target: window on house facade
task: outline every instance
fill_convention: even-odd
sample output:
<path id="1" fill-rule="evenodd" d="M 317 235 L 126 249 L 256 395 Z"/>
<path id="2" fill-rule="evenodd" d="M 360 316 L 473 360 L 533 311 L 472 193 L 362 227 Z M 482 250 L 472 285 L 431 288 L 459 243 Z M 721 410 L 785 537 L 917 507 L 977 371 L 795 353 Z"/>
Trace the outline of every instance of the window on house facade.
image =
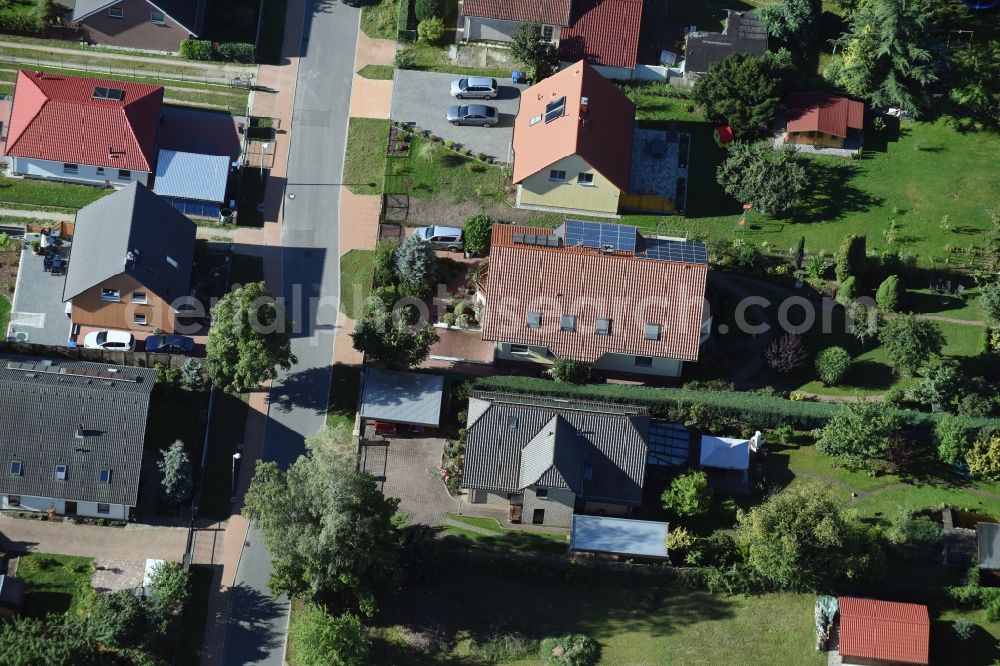
<path id="1" fill-rule="evenodd" d="M 8 495 L 7 499 L 7 503 L 9 507 L 19 507 L 21 503 L 21 497 L 18 495 Z"/>
<path id="2" fill-rule="evenodd" d="M 60 464 L 56 464 L 54 475 L 56 480 L 66 480 L 67 476 L 67 469 L 66 465 Z"/>
<path id="3" fill-rule="evenodd" d="M 566 178 L 566 172 L 563 170 L 554 170 L 550 170 L 549 180 L 555 182 L 565 182 Z"/>
<path id="4" fill-rule="evenodd" d="M 540 498 L 542 499 L 547 498 L 548 492 L 548 488 L 536 488 L 535 494 L 536 498 Z"/>
<path id="5" fill-rule="evenodd" d="M 10 463 L 10 476 L 21 476 L 23 471 L 22 461 L 18 460 L 12 460 Z"/>
<path id="6" fill-rule="evenodd" d="M 634 365 L 637 367 L 652 367 L 653 363 L 652 357 L 648 357 L 636 356 L 634 359 Z"/>
<path id="7" fill-rule="evenodd" d="M 140 313 L 138 312 L 133 314 L 133 320 L 135 324 L 145 325 L 147 322 L 147 318 L 145 313 Z"/>
<path id="8" fill-rule="evenodd" d="M 111 470 L 108 468 L 102 468 L 99 472 L 99 483 L 104 484 L 110 484 Z"/>
<path id="9" fill-rule="evenodd" d="M 131 180 L 131 170 L 118 169 L 118 179 Z"/>
<path id="10" fill-rule="evenodd" d="M 519 344 L 510 344 L 510 353 L 522 354 L 528 352 L 528 346 Z"/>
<path id="11" fill-rule="evenodd" d="M 112 301 L 116 302 L 120 301 L 120 290 L 112 288 L 103 288 L 101 292 L 101 299 L 107 301 Z"/>
<path id="12" fill-rule="evenodd" d="M 110 505 L 106 504 L 98 503 L 97 506 L 97 513 L 102 514 L 110 514 Z"/>
<path id="13" fill-rule="evenodd" d="M 554 32 L 555 26 L 551 25 L 543 25 L 541 29 L 542 38 L 548 41 L 552 41 L 554 36 Z"/>
<path id="14" fill-rule="evenodd" d="M 64 163 L 63 166 L 63 173 L 68 174 L 74 174 L 74 175 L 78 173 L 78 164 Z"/>
<path id="15" fill-rule="evenodd" d="M 593 173 L 579 173 L 577 180 L 577 184 L 582 185 L 589 186 L 593 185 Z"/>
<path id="16" fill-rule="evenodd" d="M 121 19 L 124 15 L 124 11 L 122 7 L 111 7 L 108 13 L 111 18 Z"/>
<path id="17" fill-rule="evenodd" d="M 133 291 L 131 299 L 132 303 L 139 304 L 147 304 L 147 293 L 140 291 Z"/>
<path id="18" fill-rule="evenodd" d="M 165 16 L 162 12 L 156 11 L 152 11 L 150 15 L 150 21 L 154 23 L 161 24 L 165 23 Z"/>
<path id="19" fill-rule="evenodd" d="M 105 171 L 104 167 L 97 167 L 96 170 L 96 174 L 99 175 L 104 175 Z"/>

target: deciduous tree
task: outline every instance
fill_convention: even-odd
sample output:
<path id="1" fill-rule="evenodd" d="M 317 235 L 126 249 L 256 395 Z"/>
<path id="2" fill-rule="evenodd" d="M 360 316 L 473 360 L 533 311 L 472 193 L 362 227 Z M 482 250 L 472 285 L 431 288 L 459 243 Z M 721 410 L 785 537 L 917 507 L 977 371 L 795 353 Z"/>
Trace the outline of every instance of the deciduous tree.
<path id="1" fill-rule="evenodd" d="M 965 393 L 969 385 L 968 380 L 956 362 L 933 358 L 920 367 L 917 372 L 918 378 L 909 392 L 909 398 L 915 402 L 922 403 L 926 405 L 939 405 L 945 408 L 954 409 L 956 401 Z"/>
<path id="2" fill-rule="evenodd" d="M 675 478 L 668 489 L 663 492 L 661 498 L 664 508 L 672 511 L 679 516 L 695 516 L 703 514 L 711 508 L 713 497 L 713 492 L 709 486 L 707 476 L 703 471 L 691 471 Z"/>
<path id="3" fill-rule="evenodd" d="M 368 663 L 368 637 L 364 627 L 356 616 L 346 612 L 339 616 L 332 615 L 323 608 L 311 603 L 306 611 L 289 627 L 289 642 L 294 655 L 295 663 L 300 666 L 362 666 Z"/>
<path id="4" fill-rule="evenodd" d="M 963 419 L 950 415 L 944 415 L 936 424 L 934 428 L 934 438 L 939 458 L 944 462 L 950 465 L 954 465 L 963 461 L 971 439 L 971 430 L 965 423 Z"/>
<path id="5" fill-rule="evenodd" d="M 993 480 L 1000 480 L 1000 435 L 995 432 L 976 439 L 965 455 L 970 471 L 978 478 Z"/>
<path id="6" fill-rule="evenodd" d="M 291 349 L 289 331 L 290 327 L 273 296 L 262 282 L 248 284 L 224 296 L 212 309 L 212 324 L 206 349 L 206 371 L 219 388 L 229 391 L 243 391 L 255 388 L 262 382 L 276 378 L 278 368 L 289 369 L 297 360 Z"/>
<path id="7" fill-rule="evenodd" d="M 493 221 L 488 215 L 481 213 L 467 219 L 463 229 L 464 233 L 464 244 L 465 250 L 469 255 L 476 256 L 484 256 L 489 253 Z"/>
<path id="8" fill-rule="evenodd" d="M 839 458 L 852 468 L 872 469 L 878 466 L 894 439 L 899 434 L 902 424 L 899 416 L 895 409 L 888 409 L 883 405 L 875 402 L 862 400 L 856 403 L 847 404 L 841 407 L 820 431 L 817 447 L 823 454 Z"/>
<path id="9" fill-rule="evenodd" d="M 957 112 L 985 125 L 995 128 L 1000 125 L 1000 41 L 991 40 L 987 42 L 975 42 L 953 51 L 951 61 L 953 73 L 949 81 L 949 97 L 957 107 Z"/>
<path id="10" fill-rule="evenodd" d="M 782 374 L 788 374 L 802 367 L 807 363 L 809 355 L 800 335 L 786 334 L 771 342 L 765 350 L 765 359 L 771 368 Z"/>
<path id="11" fill-rule="evenodd" d="M 145 606 L 131 590 L 119 590 L 119 591 L 98 595 L 86 623 L 91 636 L 105 647 L 130 647 L 140 644 L 144 641 L 148 623 L 148 617 Z"/>
<path id="12" fill-rule="evenodd" d="M 706 118 L 714 122 L 724 122 L 730 125 L 736 138 L 742 140 L 754 139 L 762 135 L 765 126 L 772 121 L 782 93 L 783 61 L 772 58 L 741 54 L 737 54 L 711 64 L 708 71 L 699 77 L 694 87 L 694 99 L 703 107 Z"/>
<path id="13" fill-rule="evenodd" d="M 432 326 L 425 322 L 408 323 L 402 314 L 394 315 L 380 299 L 372 297 L 363 317 L 356 323 L 355 330 L 351 335 L 355 349 L 364 353 L 394 369 L 407 369 L 421 363 L 429 356 L 431 346 L 440 339 Z"/>
<path id="14" fill-rule="evenodd" d="M 413 6 L 415 15 L 418 21 L 426 20 L 435 17 L 442 18 L 445 14 L 445 8 L 443 0 L 415 0 Z"/>
<path id="15" fill-rule="evenodd" d="M 730 196 L 764 211 L 773 217 L 784 217 L 801 204 L 801 199 L 807 191 L 809 180 L 803 158 L 791 147 L 774 148 L 766 141 L 749 144 L 741 142 L 734 143 L 729 148 L 727 157 L 717 170 L 717 181 Z"/>
<path id="16" fill-rule="evenodd" d="M 541 23 L 537 21 L 529 21 L 519 24 L 515 31 L 510 47 L 511 53 L 515 60 L 523 65 L 529 78 L 536 82 L 548 77 L 557 71 L 559 64 L 558 48 L 549 40 L 544 38 Z"/>
<path id="17" fill-rule="evenodd" d="M 879 335 L 883 347 L 893 368 L 900 374 L 912 376 L 932 356 L 939 355 L 944 343 L 944 339 L 937 324 L 929 320 L 919 319 L 912 315 L 899 315 L 887 319 L 882 326 Z"/>
<path id="18" fill-rule="evenodd" d="M 357 470 L 351 432 L 347 427 L 328 428 L 306 439 L 306 451 L 285 472 L 272 462 L 259 463 L 245 500 L 245 509 L 260 530 L 271 554 L 274 569 L 269 586 L 274 594 L 303 595 L 321 604 L 370 616 L 377 608 L 377 599 L 391 587 L 398 574 L 400 539 L 393 519 L 399 500 L 384 496 L 371 475 Z"/>
<path id="19" fill-rule="evenodd" d="M 818 36 L 820 29 L 820 18 L 822 14 L 822 0 L 783 0 L 763 5 L 756 9 L 757 16 L 767 29 L 771 36 L 790 44 L 803 45 L 811 44 Z"/>
<path id="20" fill-rule="evenodd" d="M 181 613 L 190 595 L 189 574 L 180 564 L 172 562 L 163 562 L 154 567 L 151 573 L 148 588 L 150 606 L 161 624 L 168 623 Z"/>
<path id="21" fill-rule="evenodd" d="M 561 357 L 556 359 L 553 365 L 553 378 L 558 381 L 575 384 L 584 384 L 590 376 L 590 369 L 589 365 L 581 361 L 565 357 Z"/>
<path id="22" fill-rule="evenodd" d="M 1000 324 L 1000 283 L 990 283 L 983 286 L 980 291 L 980 305 L 985 316 L 991 323 Z"/>
<path id="23" fill-rule="evenodd" d="M 0 623 L 0 662 L 6 666 L 96 666 L 105 662 L 101 660 L 97 645 L 90 637 L 83 621 L 67 614 L 62 616 L 50 615 L 44 619 L 24 617 L 15 617 Z"/>

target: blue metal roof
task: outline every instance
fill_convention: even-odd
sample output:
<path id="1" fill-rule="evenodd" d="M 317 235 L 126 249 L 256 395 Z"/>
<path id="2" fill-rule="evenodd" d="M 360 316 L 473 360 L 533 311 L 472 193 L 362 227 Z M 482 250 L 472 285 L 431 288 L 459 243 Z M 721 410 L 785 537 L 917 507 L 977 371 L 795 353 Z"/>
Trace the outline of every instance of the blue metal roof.
<path id="1" fill-rule="evenodd" d="M 224 203 L 230 161 L 228 156 L 207 155 L 166 150 L 160 150 L 159 153 L 153 191 L 160 196 Z"/>
<path id="2" fill-rule="evenodd" d="M 661 522 L 576 514 L 573 518 L 570 549 L 574 551 L 583 551 L 645 557 L 666 558 L 668 554 L 666 544 L 669 523 Z"/>

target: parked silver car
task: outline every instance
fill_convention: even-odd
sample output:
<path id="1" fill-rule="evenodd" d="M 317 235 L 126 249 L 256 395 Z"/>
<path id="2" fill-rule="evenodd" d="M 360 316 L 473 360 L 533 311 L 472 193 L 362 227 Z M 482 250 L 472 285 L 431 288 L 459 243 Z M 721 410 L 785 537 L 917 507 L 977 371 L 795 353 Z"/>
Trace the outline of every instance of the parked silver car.
<path id="1" fill-rule="evenodd" d="M 451 95 L 458 99 L 474 98 L 490 100 L 498 95 L 498 85 L 496 79 L 485 77 L 469 77 L 456 80 L 451 83 Z"/>
<path id="2" fill-rule="evenodd" d="M 454 125 L 477 125 L 485 127 L 489 127 L 497 125 L 500 119 L 500 115 L 497 109 L 491 106 L 473 104 L 475 105 L 450 106 L 447 113 L 447 121 Z"/>
<path id="3" fill-rule="evenodd" d="M 414 234 L 429 242 L 436 249 L 445 249 L 451 251 L 461 251 L 464 247 L 463 230 L 459 228 L 442 226 L 434 225 L 436 226 L 420 227 L 415 229 Z"/>

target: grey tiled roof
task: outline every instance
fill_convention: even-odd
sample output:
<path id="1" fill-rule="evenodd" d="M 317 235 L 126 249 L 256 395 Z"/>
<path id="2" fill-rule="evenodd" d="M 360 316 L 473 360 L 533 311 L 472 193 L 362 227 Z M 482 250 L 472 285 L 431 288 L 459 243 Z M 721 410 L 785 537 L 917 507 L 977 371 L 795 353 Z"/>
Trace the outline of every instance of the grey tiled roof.
<path id="1" fill-rule="evenodd" d="M 516 401 L 506 401 L 503 397 L 480 394 L 470 399 L 470 403 L 463 482 L 463 487 L 515 493 L 530 485 L 572 489 L 583 498 L 638 505 L 641 501 L 645 471 L 650 420 L 649 415 L 630 413 L 628 408 L 597 411 L 568 404 L 556 407 L 541 400 L 539 405 L 525 404 L 531 399 L 519 395 Z M 585 468 L 590 468 L 590 479 L 586 478 Z"/>
<path id="2" fill-rule="evenodd" d="M 134 183 L 83 208 L 77 213 L 71 261 L 68 268 L 63 297 L 68 300 L 124 271 L 167 302 L 188 295 L 195 245 L 196 225 L 168 203 L 138 182 Z M 135 260 L 127 260 L 130 251 Z"/>
<path id="3" fill-rule="evenodd" d="M 135 506 L 137 496 L 150 397 L 156 374 L 153 369 L 56 360 L 47 366 L 25 357 L 14 358 L 0 358 L 0 482 L 0 494 L 26 495 Z M 55 479 L 56 464 L 67 465 L 66 480 Z M 111 470 L 110 484 L 99 483 L 99 471 L 106 468 Z M 12 460 L 22 461 L 21 476 L 9 474 Z M 76 437 L 80 424 L 83 428 L 83 437 Z"/>
<path id="4" fill-rule="evenodd" d="M 761 55 L 767 51 L 767 32 L 754 12 L 739 12 L 730 10 L 727 14 L 726 28 L 722 33 L 704 32 L 694 32 L 689 34 L 686 41 L 685 60 L 685 72 L 707 72 L 711 64 L 723 60 L 733 54 L 744 54 Z"/>
<path id="5" fill-rule="evenodd" d="M 393 371 L 368 366 L 365 370 L 363 394 L 360 414 L 362 418 L 433 427 L 439 426 L 443 394 L 444 378 L 439 375 Z"/>
<path id="6" fill-rule="evenodd" d="M 183 27 L 196 36 L 200 34 L 203 27 L 205 11 L 205 0 L 154 0 L 151 5 L 161 10 Z M 76 0 L 73 8 L 72 21 L 78 21 L 94 13 L 119 4 L 120 0 Z"/>

